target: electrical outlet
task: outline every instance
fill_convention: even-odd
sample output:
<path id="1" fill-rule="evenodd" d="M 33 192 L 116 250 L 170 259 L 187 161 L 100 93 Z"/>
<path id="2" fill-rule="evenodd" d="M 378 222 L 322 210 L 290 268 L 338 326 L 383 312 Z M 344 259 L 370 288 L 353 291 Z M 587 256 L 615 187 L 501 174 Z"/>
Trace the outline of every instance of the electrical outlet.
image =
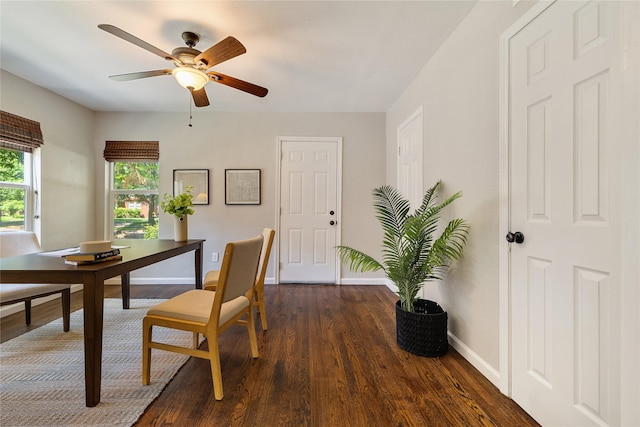
<path id="1" fill-rule="evenodd" d="M 218 254 L 217 252 L 213 252 L 211 257 L 211 261 L 214 262 L 218 262 Z"/>

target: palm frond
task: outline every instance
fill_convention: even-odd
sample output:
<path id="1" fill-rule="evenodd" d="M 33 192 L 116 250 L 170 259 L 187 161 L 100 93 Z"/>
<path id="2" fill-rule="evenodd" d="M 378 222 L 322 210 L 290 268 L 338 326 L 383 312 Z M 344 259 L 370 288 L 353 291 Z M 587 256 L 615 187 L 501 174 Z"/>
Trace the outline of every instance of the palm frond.
<path id="1" fill-rule="evenodd" d="M 431 251 L 429 255 L 429 263 L 446 268 L 440 268 L 434 271 L 434 275 L 438 278 L 442 278 L 444 272 L 450 261 L 461 258 L 468 233 L 468 226 L 464 220 L 460 219 L 451 220 L 441 235 L 434 243 Z"/>
<path id="2" fill-rule="evenodd" d="M 435 185 L 426 191 L 421 203 L 421 205 L 416 211 L 416 215 L 420 215 L 432 206 L 435 201 L 435 197 L 436 191 L 439 187 L 441 185 L 441 181 L 438 181 Z"/>
<path id="3" fill-rule="evenodd" d="M 403 197 L 401 193 L 393 187 L 389 186 L 382 186 L 373 190 L 374 208 L 377 213 L 376 217 L 379 220 L 384 231 L 392 234 L 393 236 L 398 237 L 402 235 L 404 221 L 405 221 L 410 208 L 409 201 Z"/>
<path id="4" fill-rule="evenodd" d="M 335 249 L 342 260 L 349 265 L 352 271 L 358 271 L 362 272 L 369 271 L 376 271 L 382 269 L 384 270 L 384 266 L 370 256 L 356 249 L 346 246 L 337 246 Z"/>

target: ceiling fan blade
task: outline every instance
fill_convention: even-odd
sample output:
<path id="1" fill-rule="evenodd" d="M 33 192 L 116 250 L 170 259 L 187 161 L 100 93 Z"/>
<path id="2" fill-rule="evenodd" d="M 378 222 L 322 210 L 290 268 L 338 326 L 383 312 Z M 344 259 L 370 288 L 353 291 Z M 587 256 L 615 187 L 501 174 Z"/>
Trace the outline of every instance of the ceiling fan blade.
<path id="1" fill-rule="evenodd" d="M 194 59 L 194 63 L 201 61 L 209 68 L 240 55 L 246 53 L 246 48 L 238 40 L 231 36 L 230 36 L 197 55 Z"/>
<path id="2" fill-rule="evenodd" d="M 191 90 L 192 97 L 195 105 L 197 107 L 205 107 L 209 105 L 210 105 L 205 89 L 203 88 L 197 91 L 193 90 Z"/>
<path id="3" fill-rule="evenodd" d="M 115 75 L 109 76 L 110 79 L 118 81 L 126 81 L 158 76 L 167 75 L 171 75 L 171 70 L 167 69 L 159 70 L 140 72 L 131 73 Z"/>
<path id="4" fill-rule="evenodd" d="M 170 54 L 140 39 L 133 35 L 126 32 L 119 28 L 109 24 L 99 24 L 97 27 L 107 32 L 133 44 L 159 56 L 166 60 L 179 61 Z"/>
<path id="5" fill-rule="evenodd" d="M 212 80 L 218 83 L 223 84 L 259 97 L 264 97 L 268 94 L 268 89 L 245 81 L 216 72 L 207 72 L 208 75 L 212 76 Z"/>

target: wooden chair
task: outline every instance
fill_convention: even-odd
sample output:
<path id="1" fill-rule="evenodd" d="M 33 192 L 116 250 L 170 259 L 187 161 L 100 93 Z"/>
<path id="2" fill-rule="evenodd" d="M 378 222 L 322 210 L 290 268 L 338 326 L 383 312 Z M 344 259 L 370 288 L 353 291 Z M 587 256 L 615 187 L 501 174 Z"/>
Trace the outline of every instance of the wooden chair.
<path id="1" fill-rule="evenodd" d="M 258 348 L 251 302 L 256 273 L 264 237 L 260 235 L 252 239 L 228 243 L 226 246 L 217 288 L 215 292 L 200 289 L 190 290 L 150 309 L 143 321 L 143 370 L 142 381 L 145 386 L 150 382 L 151 348 L 175 352 L 210 360 L 214 393 L 216 400 L 222 400 L 223 394 L 218 339 L 220 334 L 230 326 L 236 324 L 244 317 L 248 331 L 252 358 L 258 358 Z M 193 332 L 193 348 L 182 347 L 153 341 L 152 334 L 153 325 Z M 198 334 L 203 334 L 208 339 L 208 350 L 198 350 Z"/>
<path id="2" fill-rule="evenodd" d="M 275 234 L 274 230 L 269 228 L 265 228 L 262 233 L 264 240 L 254 287 L 254 298 L 251 304 L 258 309 L 261 319 L 262 329 L 266 331 L 268 327 L 267 322 L 264 294 L 264 282 L 271 250 Z M 216 290 L 219 276 L 221 270 L 213 270 L 206 273 L 203 285 L 204 289 L 209 290 Z"/>
<path id="3" fill-rule="evenodd" d="M 20 283 L 18 284 L 0 284 L 0 306 L 2 306 L 24 302 L 25 308 L 25 319 L 28 326 L 31 322 L 31 301 L 35 299 L 61 293 L 62 305 L 63 329 L 67 333 L 70 329 L 70 284 L 34 284 Z M 3 258 L 41 252 L 41 247 L 34 232 L 15 231 L 17 232 L 4 232 L 0 233 L 0 258 Z M 61 258 L 60 262 L 64 262 Z"/>

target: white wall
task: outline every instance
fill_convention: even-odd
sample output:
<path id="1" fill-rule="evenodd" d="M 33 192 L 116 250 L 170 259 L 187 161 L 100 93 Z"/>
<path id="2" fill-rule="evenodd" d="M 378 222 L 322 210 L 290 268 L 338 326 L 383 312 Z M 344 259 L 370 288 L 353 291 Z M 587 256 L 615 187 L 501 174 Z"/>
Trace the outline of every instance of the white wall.
<path id="1" fill-rule="evenodd" d="M 441 178 L 443 182 L 443 194 L 448 195 L 460 190 L 464 196 L 449 207 L 448 215 L 466 218 L 471 227 L 464 258 L 456 264 L 446 280 L 442 283 L 428 285 L 424 297 L 440 302 L 448 312 L 450 330 L 456 341 L 466 347 L 466 357 L 475 359 L 475 363 L 492 381 L 496 381 L 499 368 L 499 316 L 498 249 L 499 184 L 498 180 L 499 104 L 499 36 L 531 6 L 531 2 L 520 2 L 514 7 L 511 1 L 496 2 L 479 2 L 440 48 L 387 114 L 387 182 L 396 186 L 397 127 L 422 104 L 424 111 L 424 189 L 428 188 Z"/>
<path id="2" fill-rule="evenodd" d="M 227 241 L 257 234 L 266 226 L 276 227 L 276 136 L 343 136 L 343 182 L 342 243 L 358 247 L 375 255 L 379 250 L 380 235 L 371 204 L 371 190 L 385 182 L 385 117 L 383 113 L 234 113 L 194 112 L 193 127 L 188 127 L 188 113 L 96 113 L 5 71 L 0 69 L 0 109 L 40 122 L 45 142 L 41 150 L 42 166 L 42 197 L 41 222 L 43 250 L 49 250 L 77 245 L 81 241 L 105 238 L 105 198 L 107 169 L 102 155 L 105 140 L 159 140 L 161 155 L 161 194 L 172 192 L 172 170 L 182 168 L 205 168 L 210 170 L 210 206 L 195 206 L 196 212 L 190 219 L 189 236 L 206 239 L 204 270 L 219 268 L 219 263 L 211 262 L 210 252 L 222 252 Z M 224 206 L 224 168 L 262 168 L 262 204 L 258 206 Z M 176 283 L 182 280 L 188 282 L 193 275 L 193 256 L 188 254 L 170 261 L 132 273 L 132 282 Z M 160 238 L 173 238 L 170 217 L 161 213 Z M 379 274 L 356 274 L 343 267 L 342 277 L 356 281 L 369 277 L 380 278 Z M 271 265 L 267 276 L 275 277 L 275 266 Z"/>
<path id="3" fill-rule="evenodd" d="M 189 237 L 206 239 L 204 250 L 204 270 L 219 269 L 220 263 L 211 262 L 211 252 L 222 253 L 226 242 L 234 239 L 249 237 L 260 233 L 264 226 L 276 228 L 276 190 L 277 136 L 343 136 L 343 181 L 342 244 L 352 245 L 374 254 L 378 253 L 380 237 L 371 202 L 371 190 L 385 182 L 385 117 L 383 113 L 225 113 L 200 111 L 194 112 L 192 128 L 188 127 L 188 111 L 177 113 L 97 113 L 95 136 L 94 140 L 96 193 L 103 194 L 105 190 L 103 185 L 106 168 L 102 155 L 105 140 L 160 140 L 160 194 L 172 192 L 172 169 L 210 169 L 210 204 L 195 206 L 195 214 L 189 217 Z M 262 204 L 258 206 L 225 206 L 224 201 L 224 168 L 258 168 L 262 170 Z M 181 280 L 189 282 L 193 276 L 193 254 L 186 255 L 132 273 L 132 283 L 175 283 Z M 160 213 L 160 238 L 173 238 L 173 224 L 170 216 Z M 98 197 L 95 235 L 102 235 L 105 209 L 103 197 Z M 341 274 L 346 278 L 380 277 L 379 274 L 363 275 L 351 272 L 345 268 Z M 266 276 L 272 279 L 275 275 L 273 256 Z"/>
<path id="4" fill-rule="evenodd" d="M 0 109 L 40 122 L 45 144 L 41 148 L 42 200 L 40 226 L 42 231 L 41 244 L 44 250 L 48 250 L 76 245 L 80 242 L 93 239 L 95 227 L 94 180 L 94 155 L 92 142 L 94 135 L 94 112 L 3 70 L 0 70 Z"/>

